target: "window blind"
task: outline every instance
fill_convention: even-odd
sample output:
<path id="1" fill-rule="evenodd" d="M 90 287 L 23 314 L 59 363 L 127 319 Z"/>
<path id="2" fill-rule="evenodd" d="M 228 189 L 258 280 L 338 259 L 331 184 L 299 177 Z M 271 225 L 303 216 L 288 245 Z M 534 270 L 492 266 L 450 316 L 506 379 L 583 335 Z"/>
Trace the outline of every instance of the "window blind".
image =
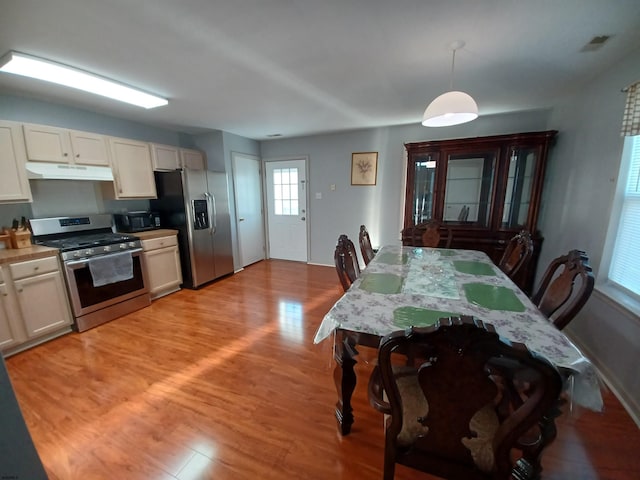
<path id="1" fill-rule="evenodd" d="M 640 297 L 640 136 L 634 136 L 631 151 L 631 160 L 619 223 L 609 274 L 609 280 Z"/>
<path id="2" fill-rule="evenodd" d="M 640 135 L 640 82 L 637 82 L 622 90 L 627 92 L 627 98 L 623 114 L 623 118 L 621 134 L 623 136 L 631 136 Z"/>

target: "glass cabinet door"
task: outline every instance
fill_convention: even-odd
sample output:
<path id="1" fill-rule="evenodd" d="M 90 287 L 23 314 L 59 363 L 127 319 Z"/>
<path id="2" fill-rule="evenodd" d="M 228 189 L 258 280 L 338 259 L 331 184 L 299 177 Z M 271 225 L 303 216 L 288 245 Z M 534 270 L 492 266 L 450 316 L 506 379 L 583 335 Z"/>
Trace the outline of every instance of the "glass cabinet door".
<path id="1" fill-rule="evenodd" d="M 413 187 L 413 196 L 411 200 L 411 214 L 414 225 L 427 221 L 433 218 L 434 204 L 434 193 L 436 181 L 436 161 L 434 155 L 426 153 L 427 154 L 415 154 L 410 159 L 414 166 Z"/>
<path id="2" fill-rule="evenodd" d="M 524 228 L 528 225 L 529 213 L 532 197 L 534 183 L 539 155 L 539 147 L 509 147 L 508 170 L 501 226 L 504 229 L 515 229 Z"/>
<path id="3" fill-rule="evenodd" d="M 447 171 L 446 175 L 443 213 L 442 218 L 444 222 L 464 223 L 482 227 L 490 227 L 496 166 L 498 152 L 494 151 L 470 152 L 451 154 L 447 154 Z"/>

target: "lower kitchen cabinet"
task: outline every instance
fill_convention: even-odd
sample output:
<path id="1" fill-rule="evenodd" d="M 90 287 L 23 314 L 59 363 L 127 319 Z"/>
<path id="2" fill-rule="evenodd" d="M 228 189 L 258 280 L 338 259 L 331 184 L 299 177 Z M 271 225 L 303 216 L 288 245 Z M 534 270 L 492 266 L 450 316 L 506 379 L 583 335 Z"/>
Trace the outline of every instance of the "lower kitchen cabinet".
<path id="1" fill-rule="evenodd" d="M 176 234 L 157 238 L 145 239 L 141 241 L 144 255 L 151 298 L 154 299 L 179 290 L 182 282 L 182 277 L 180 259 Z"/>
<path id="2" fill-rule="evenodd" d="M 13 299 L 9 295 L 9 290 L 6 283 L 0 280 L 0 349 L 5 349 L 13 346 L 19 343 L 20 339 L 13 324 L 12 319 L 16 317 L 16 312 Z"/>
<path id="3" fill-rule="evenodd" d="M 57 256 L 4 264 L 0 268 L 0 348 L 6 353 L 14 353 L 22 349 L 71 331 L 72 317 L 67 298 L 63 276 Z"/>

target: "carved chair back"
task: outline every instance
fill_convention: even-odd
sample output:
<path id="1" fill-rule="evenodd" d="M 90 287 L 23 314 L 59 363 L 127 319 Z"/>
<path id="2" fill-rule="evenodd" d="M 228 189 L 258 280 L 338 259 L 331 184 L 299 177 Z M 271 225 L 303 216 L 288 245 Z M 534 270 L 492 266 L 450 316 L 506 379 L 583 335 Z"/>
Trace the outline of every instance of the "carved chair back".
<path id="1" fill-rule="evenodd" d="M 592 293 L 594 286 L 594 278 L 587 254 L 583 251 L 577 250 L 572 250 L 566 254 L 554 259 L 549 265 L 536 292 L 532 297 L 532 301 L 545 316 L 559 329 L 563 329 L 576 315 L 584 305 Z"/>
<path id="2" fill-rule="evenodd" d="M 531 235 L 527 230 L 522 230 L 510 240 L 498 265 L 501 270 L 512 279 L 513 279 L 520 269 L 522 269 L 530 260 L 533 254 L 534 247 Z"/>
<path id="3" fill-rule="evenodd" d="M 346 292 L 354 281 L 360 276 L 360 269 L 354 244 L 348 237 L 347 235 L 342 234 L 339 237 L 334 254 L 334 259 L 337 273 L 344 290 Z"/>
<path id="4" fill-rule="evenodd" d="M 452 230 L 435 219 L 412 226 L 408 227 L 402 230 L 402 243 L 406 246 L 416 246 L 438 248 L 436 247 L 446 248 L 450 248 L 452 241 Z"/>
<path id="5" fill-rule="evenodd" d="M 449 479 L 489 479 L 534 478 L 541 472 L 540 460 L 542 449 L 555 438 L 554 419 L 563 382 L 558 371 L 549 361 L 529 351 L 523 344 L 511 343 L 499 337 L 492 326 L 472 317 L 441 318 L 436 325 L 424 328 L 415 327 L 390 334 L 381 340 L 378 361 L 369 383 L 370 403 L 385 415 L 385 430 L 384 480 L 393 480 L 396 463 Z M 520 458 L 513 458 L 514 448 L 521 449 Z"/>
<path id="6" fill-rule="evenodd" d="M 359 235 L 359 243 L 363 259 L 365 266 L 368 265 L 375 255 L 370 239 L 370 237 L 366 228 L 365 225 L 361 225 Z"/>

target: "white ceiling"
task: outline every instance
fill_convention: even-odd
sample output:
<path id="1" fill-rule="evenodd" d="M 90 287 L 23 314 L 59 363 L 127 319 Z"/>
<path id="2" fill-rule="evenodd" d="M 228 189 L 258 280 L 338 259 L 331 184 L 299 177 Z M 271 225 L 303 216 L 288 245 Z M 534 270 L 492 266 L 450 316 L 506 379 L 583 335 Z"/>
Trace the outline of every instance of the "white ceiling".
<path id="1" fill-rule="evenodd" d="M 43 57 L 94 72 L 169 98 L 169 106 L 146 110 L 10 74 L 0 73 L 0 93 L 34 97 L 189 133 L 216 129 L 259 140 L 278 133 L 285 137 L 420 122 L 425 107 L 431 100 L 448 89 L 451 79 L 451 43 L 462 39 L 467 45 L 456 53 L 454 88 L 470 93 L 477 101 L 481 115 L 552 107 L 557 100 L 640 47 L 640 0 L 147 0 L 2 0 L 0 7 L 0 55 L 12 50 Z M 596 51 L 583 51 L 583 47 L 598 35 L 611 35 L 606 44 Z"/>

